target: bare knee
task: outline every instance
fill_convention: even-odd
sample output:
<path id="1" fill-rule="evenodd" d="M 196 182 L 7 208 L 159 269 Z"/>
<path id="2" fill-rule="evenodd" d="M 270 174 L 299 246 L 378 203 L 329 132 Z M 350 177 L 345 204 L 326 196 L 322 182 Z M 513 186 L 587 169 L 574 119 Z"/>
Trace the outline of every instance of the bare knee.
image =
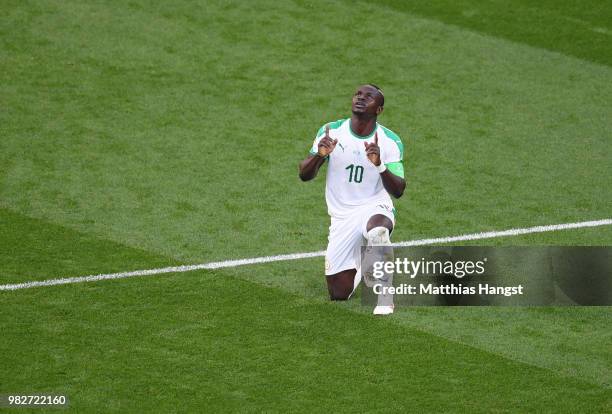
<path id="1" fill-rule="evenodd" d="M 335 301 L 341 301 L 349 299 L 354 289 L 354 280 L 356 273 L 356 269 L 351 269 L 326 277 L 330 300 Z"/>
<path id="2" fill-rule="evenodd" d="M 351 290 L 332 288 L 327 290 L 329 290 L 329 292 L 330 300 L 335 301 L 343 301 L 348 300 L 352 292 L 352 287 Z"/>
<path id="3" fill-rule="evenodd" d="M 390 233 L 393 231 L 393 222 L 387 217 L 381 214 L 377 214 L 369 218 L 366 227 L 366 231 L 370 231 L 376 227 L 384 227 L 388 229 Z"/>

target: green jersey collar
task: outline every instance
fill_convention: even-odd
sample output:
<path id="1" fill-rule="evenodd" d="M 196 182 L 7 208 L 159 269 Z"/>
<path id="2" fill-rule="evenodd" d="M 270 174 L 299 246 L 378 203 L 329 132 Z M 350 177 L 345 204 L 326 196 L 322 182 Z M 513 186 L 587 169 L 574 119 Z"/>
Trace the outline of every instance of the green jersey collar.
<path id="1" fill-rule="evenodd" d="M 378 127 L 378 123 L 376 123 L 375 127 L 372 132 L 368 135 L 366 136 L 362 136 L 353 131 L 351 123 L 351 119 L 349 119 L 349 130 L 352 136 L 358 139 L 363 139 L 363 140 L 371 138 L 375 133 Z"/>

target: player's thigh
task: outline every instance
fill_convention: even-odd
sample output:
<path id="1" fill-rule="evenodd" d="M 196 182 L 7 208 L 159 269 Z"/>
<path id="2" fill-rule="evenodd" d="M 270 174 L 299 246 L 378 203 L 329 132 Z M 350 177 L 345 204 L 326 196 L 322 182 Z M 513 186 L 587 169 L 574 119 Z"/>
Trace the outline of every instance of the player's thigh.
<path id="1" fill-rule="evenodd" d="M 342 219 L 332 219 L 332 223 L 330 230 L 326 255 L 325 272 L 326 276 L 330 276 L 335 275 L 343 271 L 357 268 L 356 253 L 360 248 L 362 240 L 359 217 L 353 216 Z"/>

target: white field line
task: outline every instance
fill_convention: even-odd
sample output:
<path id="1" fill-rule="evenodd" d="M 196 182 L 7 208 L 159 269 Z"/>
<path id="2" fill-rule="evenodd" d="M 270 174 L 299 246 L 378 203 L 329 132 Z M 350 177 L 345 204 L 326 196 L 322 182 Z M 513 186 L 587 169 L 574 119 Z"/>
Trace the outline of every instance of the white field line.
<path id="1" fill-rule="evenodd" d="M 515 236 L 534 233 L 539 233 L 590 227 L 594 227 L 612 225 L 612 219 L 603 219 L 601 220 L 562 224 L 538 226 L 526 228 L 519 228 L 500 231 L 494 231 L 439 238 L 426 239 L 394 243 L 394 246 L 402 247 L 428 245 L 449 243 L 461 241 L 466 241 L 504 237 Z"/>
<path id="2" fill-rule="evenodd" d="M 255 264 L 304 259 L 309 258 L 324 256 L 326 251 L 312 252 L 260 257 L 207 263 L 195 265 L 187 265 L 135 271 L 64 278 L 0 285 L 0 291 L 7 290 L 17 290 L 38 287 L 116 279 L 172 273 L 179 273 L 205 269 L 209 270 Z M 456 242 L 505 237 L 572 229 L 612 225 L 612 219 L 601 219 L 603 220 L 581 222 L 510 229 L 501 231 L 493 231 L 438 238 L 416 240 L 393 243 L 397 247 L 402 247 L 441 244 Z"/>

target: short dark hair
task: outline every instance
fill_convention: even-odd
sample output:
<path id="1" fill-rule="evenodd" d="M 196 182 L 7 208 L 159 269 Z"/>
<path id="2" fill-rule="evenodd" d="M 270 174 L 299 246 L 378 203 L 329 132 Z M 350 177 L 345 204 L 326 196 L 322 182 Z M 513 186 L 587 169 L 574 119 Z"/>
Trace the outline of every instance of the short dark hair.
<path id="1" fill-rule="evenodd" d="M 381 107 L 384 107 L 384 94 L 380 87 L 379 87 L 376 85 L 371 83 L 367 84 L 367 85 L 372 87 L 376 89 L 380 94 L 382 98 Z"/>

